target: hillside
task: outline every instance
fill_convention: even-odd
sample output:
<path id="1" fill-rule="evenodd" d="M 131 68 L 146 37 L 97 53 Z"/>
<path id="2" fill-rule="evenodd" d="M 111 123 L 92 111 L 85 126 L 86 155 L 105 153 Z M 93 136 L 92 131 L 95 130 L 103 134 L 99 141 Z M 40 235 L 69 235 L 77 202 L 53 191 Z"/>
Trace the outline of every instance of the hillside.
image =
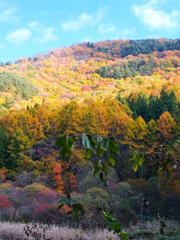
<path id="1" fill-rule="evenodd" d="M 95 43 L 87 43 L 77 44 L 70 47 L 56 49 L 48 52 L 43 55 L 38 55 L 32 58 L 23 58 L 18 60 L 14 63 L 1 64 L 0 70 L 1 76 L 0 94 L 1 113 L 7 109 L 19 109 L 27 105 L 32 106 L 36 103 L 41 104 L 44 100 L 56 105 L 74 99 L 78 100 L 86 98 L 100 99 L 103 97 L 108 97 L 115 98 L 119 92 L 123 97 L 143 91 L 147 96 L 152 95 L 158 97 L 163 86 L 168 92 L 174 90 L 179 97 L 179 68 L 180 62 L 179 58 L 180 54 L 179 40 L 172 40 L 160 39 L 158 40 L 126 41 L 121 40 L 111 41 L 106 41 Z"/>
<path id="2" fill-rule="evenodd" d="M 128 226 L 131 222 L 136 223 L 140 220 L 153 220 L 161 209 L 164 218 L 178 220 L 180 215 L 180 168 L 180 149 L 179 145 L 180 131 L 180 40 L 154 39 L 147 40 L 118 40 L 93 43 L 88 42 L 48 51 L 47 53 L 29 58 L 22 58 L 13 63 L 0 64 L 0 198 L 2 202 L 0 206 L 0 220 L 53 222 L 60 224 L 65 221 L 69 226 L 75 226 L 71 216 L 67 217 L 65 213 L 71 209 L 68 205 L 59 210 L 57 203 L 59 197 L 69 193 L 74 200 L 87 206 L 86 219 L 80 219 L 80 224 L 84 227 L 103 227 L 102 217 L 96 215 L 98 206 L 114 213 L 116 217 L 124 226 Z M 118 145 L 119 153 L 115 158 L 115 163 L 110 160 L 112 166 L 106 166 L 110 172 L 107 176 L 108 187 L 103 185 L 98 176 L 93 176 L 93 169 L 99 161 L 99 155 L 104 165 L 110 155 L 99 150 L 98 155 L 94 154 L 89 161 L 81 144 L 82 132 L 93 136 L 97 133 L 104 138 L 110 138 L 115 137 Z M 71 162 L 67 159 L 63 160 L 59 153 L 59 148 L 55 143 L 59 134 L 71 134 L 77 138 Z M 143 155 L 144 165 L 133 163 L 135 154 L 136 159 Z M 150 202 L 149 209 L 142 208 L 142 201 L 145 197 Z"/>

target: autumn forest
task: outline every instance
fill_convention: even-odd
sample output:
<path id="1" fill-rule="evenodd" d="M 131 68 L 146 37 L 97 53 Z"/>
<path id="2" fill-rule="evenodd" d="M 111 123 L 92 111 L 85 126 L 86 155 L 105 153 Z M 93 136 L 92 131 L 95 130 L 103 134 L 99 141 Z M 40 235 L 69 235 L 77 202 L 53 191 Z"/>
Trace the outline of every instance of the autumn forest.
<path id="1" fill-rule="evenodd" d="M 146 40 L 123 40 L 105 41 L 93 43 L 87 42 L 66 47 L 61 47 L 30 58 L 21 58 L 14 62 L 0 63 L 0 221 L 23 221 L 27 222 L 36 221 L 47 223 L 54 222 L 58 224 L 66 223 L 70 226 L 77 226 L 72 216 L 65 214 L 71 209 L 68 205 L 59 209 L 58 198 L 67 195 L 72 197 L 73 201 L 82 203 L 86 209 L 85 217 L 78 219 L 82 227 L 103 227 L 102 214 L 97 215 L 98 209 L 103 209 L 114 214 L 117 220 L 127 227 L 131 223 L 155 219 L 159 210 L 166 219 L 178 220 L 180 216 L 180 115 L 180 39 L 148 39 Z M 86 158 L 85 150 L 82 145 L 82 133 L 92 136 L 99 135 L 104 138 L 109 138 L 113 137 L 117 140 L 119 152 L 106 177 L 107 187 L 99 178 L 98 174 L 94 176 L 93 171 L 99 157 L 94 153 L 90 159 Z M 76 142 L 70 162 L 67 157 L 63 160 L 59 153 L 57 138 L 63 135 L 76 136 Z M 136 166 L 133 160 L 133 155 L 140 152 L 145 162 Z M 142 208 L 142 199 L 147 199 L 149 203 L 148 207 Z M 102 157 L 107 160 L 106 152 Z"/>

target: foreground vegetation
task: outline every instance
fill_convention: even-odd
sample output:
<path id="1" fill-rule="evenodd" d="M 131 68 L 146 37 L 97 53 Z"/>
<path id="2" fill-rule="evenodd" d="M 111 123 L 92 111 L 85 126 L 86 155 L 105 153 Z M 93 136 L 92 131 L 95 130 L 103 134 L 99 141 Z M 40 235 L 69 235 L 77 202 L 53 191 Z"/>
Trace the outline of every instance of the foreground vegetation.
<path id="1" fill-rule="evenodd" d="M 66 226 L 61 227 L 54 225 L 36 224 L 28 223 L 30 224 L 18 223 L 0 222 L 0 238 L 3 240 L 21 240 L 28 239 L 26 240 L 32 239 L 33 234 L 38 233 L 39 238 L 33 238 L 40 240 L 45 239 L 45 240 L 49 239 L 56 240 L 105 240 L 108 238 L 113 238 L 113 240 L 119 240 L 118 236 L 114 235 L 106 229 L 97 229 L 97 228 L 89 230 L 85 230 L 80 227 L 78 228 L 70 228 Z M 151 222 L 148 221 L 144 224 L 140 224 L 140 223 L 135 226 L 133 225 L 129 227 L 126 231 L 129 235 L 129 239 L 138 240 L 179 240 L 180 236 L 179 224 L 176 222 L 167 222 L 166 230 L 164 235 L 159 234 L 159 224 L 157 221 Z M 29 229 L 32 231 L 27 232 L 27 229 Z M 43 234 L 45 234 L 45 238 L 43 238 Z"/>
<path id="2" fill-rule="evenodd" d="M 1 230 L 0 235 L 1 239 L 6 240 L 24 240 L 26 236 L 27 239 L 32 239 L 32 234 L 37 232 L 41 234 L 39 236 L 38 240 L 44 239 L 44 237 L 39 237 L 44 235 L 42 234 L 45 233 L 45 238 L 46 239 L 59 240 L 90 240 L 100 240 L 107 239 L 107 237 L 113 237 L 114 240 L 119 239 L 116 237 L 106 229 L 105 230 L 93 229 L 88 231 L 80 228 L 74 229 L 76 228 L 70 228 L 66 226 L 62 227 L 59 227 L 55 225 L 47 225 L 37 224 L 34 229 L 31 227 L 35 226 L 33 224 L 13 223 L 5 222 L 1 222 L 0 225 Z M 33 230 L 29 237 L 25 233 L 26 228 L 28 227 Z M 44 226 L 46 228 L 43 232 L 43 230 Z"/>

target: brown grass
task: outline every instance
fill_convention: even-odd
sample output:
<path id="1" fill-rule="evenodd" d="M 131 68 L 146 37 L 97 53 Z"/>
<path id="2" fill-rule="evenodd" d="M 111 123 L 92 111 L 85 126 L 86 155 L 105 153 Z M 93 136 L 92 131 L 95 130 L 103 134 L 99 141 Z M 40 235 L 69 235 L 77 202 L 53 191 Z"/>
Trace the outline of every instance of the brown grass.
<path id="1" fill-rule="evenodd" d="M 37 226 L 47 226 L 48 229 L 46 230 L 45 234 L 46 238 L 45 239 L 49 238 L 53 238 L 53 240 L 105 240 L 109 238 L 111 238 L 114 240 L 119 240 L 118 236 L 113 234 L 106 229 L 99 229 L 87 230 L 87 231 L 80 228 L 74 228 L 51 225 L 50 226 L 43 224 L 37 224 Z M 27 224 L 21 223 L 18 223 L 0 222 L 0 240 L 24 240 L 25 238 L 24 228 L 25 226 L 29 226 L 30 228 L 35 225 L 31 223 Z M 156 221 L 151 222 L 147 221 L 146 223 L 138 224 L 136 226 L 132 225 L 126 230 L 131 236 L 134 232 L 134 239 L 143 240 L 151 239 L 147 237 L 147 238 L 143 235 L 143 231 L 149 230 L 148 231 L 156 232 L 157 234 L 157 238 L 156 237 L 156 235 L 153 239 L 157 239 L 161 239 L 162 238 L 158 238 L 159 228 L 159 223 L 160 222 Z M 167 232 L 170 230 L 174 232 L 180 233 L 179 231 L 180 227 L 179 223 L 172 221 L 166 221 L 166 225 L 165 232 Z M 138 235 L 138 239 L 137 237 L 137 233 L 142 231 L 142 234 Z M 175 238 L 165 238 L 168 239 L 180 239 L 177 237 Z M 30 240 L 33 240 L 32 236 L 31 238 L 27 238 Z M 37 240 L 41 240 L 44 238 L 41 238 Z"/>
<path id="2" fill-rule="evenodd" d="M 115 240 L 119 239 L 118 237 L 114 235 L 106 229 L 102 230 L 95 229 L 91 231 L 87 231 L 80 229 L 75 229 L 67 227 L 61 227 L 53 225 L 51 225 L 46 232 L 46 238 L 50 238 L 51 237 L 55 240 L 103 240 L 108 238 L 106 237 L 112 238 Z M 23 240 L 25 239 L 24 228 L 25 224 L 21 223 L 0 222 L 0 240 Z M 32 227 L 33 224 L 26 224 L 31 227 Z M 28 239 L 32 239 L 34 238 L 30 238 Z"/>

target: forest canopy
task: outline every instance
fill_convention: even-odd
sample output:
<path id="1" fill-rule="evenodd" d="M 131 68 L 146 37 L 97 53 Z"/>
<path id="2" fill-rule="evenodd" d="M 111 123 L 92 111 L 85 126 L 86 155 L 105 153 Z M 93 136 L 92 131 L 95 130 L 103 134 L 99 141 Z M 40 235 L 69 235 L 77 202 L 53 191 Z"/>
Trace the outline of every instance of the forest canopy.
<path id="1" fill-rule="evenodd" d="M 179 187 L 180 181 L 179 174 L 180 148 L 177 143 L 180 138 L 180 59 L 179 39 L 172 40 L 162 39 L 149 39 L 147 40 L 120 40 L 75 44 L 69 47 L 55 49 L 44 54 L 37 55 L 32 58 L 22 58 L 13 63 L 0 66 L 0 197 L 4 203 L 0 210 L 0 219 L 51 222 L 61 223 L 66 220 L 72 227 L 74 223 L 71 216 L 67 217 L 65 213 L 71 210 L 69 206 L 59 209 L 57 205 L 58 198 L 66 194 L 76 201 L 86 205 L 88 210 L 85 216 L 85 220 L 80 220 L 83 226 L 103 226 L 102 219 L 97 217 L 95 213 L 99 206 L 116 215 L 117 220 L 127 227 L 132 220 L 136 224 L 140 219 L 140 212 L 144 219 L 155 219 L 159 208 L 168 219 L 179 219 L 180 213 L 180 194 Z M 67 149 L 76 138 L 77 141 L 71 152 L 62 150 L 55 144 L 60 136 L 70 136 Z M 106 150 L 109 145 L 118 147 L 118 154 L 112 157 Z M 90 145 L 87 139 L 88 153 L 82 146 L 82 133 L 89 137 Z M 146 199 L 150 202 L 148 210 L 142 208 L 142 199 Z M 104 181 L 106 187 L 94 172 L 94 167 Z M 64 159 L 58 152 L 64 153 Z M 100 146 L 95 152 L 94 147 Z M 71 163 L 67 156 L 72 157 Z"/>

